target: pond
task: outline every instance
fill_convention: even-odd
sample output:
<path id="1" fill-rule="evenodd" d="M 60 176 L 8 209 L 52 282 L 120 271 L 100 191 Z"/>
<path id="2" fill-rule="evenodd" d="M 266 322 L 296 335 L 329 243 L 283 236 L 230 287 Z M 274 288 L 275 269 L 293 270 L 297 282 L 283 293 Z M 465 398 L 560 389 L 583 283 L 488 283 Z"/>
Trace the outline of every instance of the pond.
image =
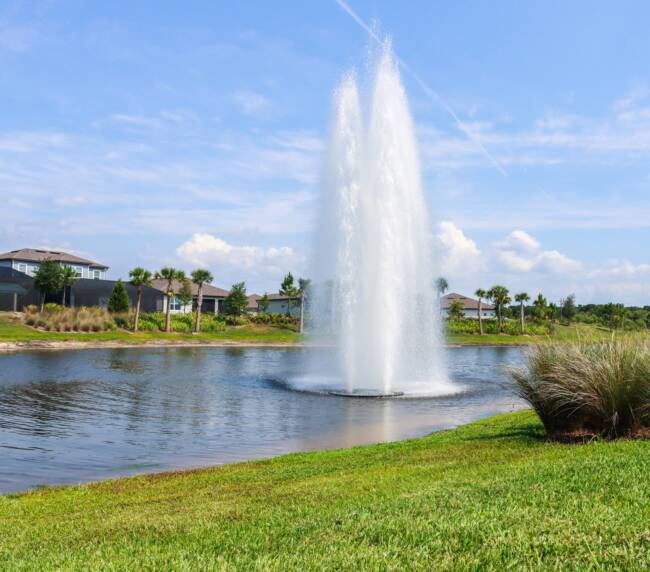
<path id="1" fill-rule="evenodd" d="M 300 374 L 307 352 L 328 352 L 324 349 L 290 348 L 156 348 L 26 352 L 0 355 L 0 493 L 50 485 L 82 482 L 145 472 L 181 469 L 271 456 L 289 452 L 348 446 L 410 438 L 522 406 L 503 367 L 523 360 L 521 348 L 463 347 L 447 351 L 451 378 L 463 388 L 458 394 L 435 398 L 360 399 L 294 391 L 277 382 Z"/>

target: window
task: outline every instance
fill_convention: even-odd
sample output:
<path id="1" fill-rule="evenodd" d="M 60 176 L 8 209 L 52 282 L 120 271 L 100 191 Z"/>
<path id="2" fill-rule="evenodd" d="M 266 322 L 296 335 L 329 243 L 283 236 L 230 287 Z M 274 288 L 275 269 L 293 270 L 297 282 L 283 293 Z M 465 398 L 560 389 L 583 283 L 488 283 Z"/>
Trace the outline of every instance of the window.
<path id="1" fill-rule="evenodd" d="M 27 272 L 27 265 L 23 263 L 19 263 L 17 268 L 18 270 L 19 271 L 25 273 Z"/>
<path id="2" fill-rule="evenodd" d="M 92 274 L 93 279 L 100 279 L 101 275 L 101 271 L 99 270 L 94 270 L 93 269 Z"/>
<path id="3" fill-rule="evenodd" d="M 180 311 L 181 309 L 181 304 L 179 299 L 176 295 L 171 299 L 170 306 L 170 310 L 173 311 Z"/>
<path id="4" fill-rule="evenodd" d="M 75 270 L 75 274 L 77 278 L 81 278 L 83 273 L 83 268 L 80 266 L 74 266 L 73 269 Z"/>

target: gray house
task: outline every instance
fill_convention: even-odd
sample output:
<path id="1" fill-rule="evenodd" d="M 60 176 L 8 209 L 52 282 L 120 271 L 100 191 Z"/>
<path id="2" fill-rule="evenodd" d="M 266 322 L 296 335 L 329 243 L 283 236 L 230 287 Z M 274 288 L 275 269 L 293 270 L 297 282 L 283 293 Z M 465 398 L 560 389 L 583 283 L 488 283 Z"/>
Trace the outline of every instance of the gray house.
<path id="1" fill-rule="evenodd" d="M 290 315 L 296 318 L 300 318 L 300 308 L 301 300 L 300 296 L 292 297 L 292 298 L 279 294 L 267 294 L 269 302 L 268 307 L 264 313 L 276 313 L 286 315 L 288 312 L 290 304 Z M 251 307 L 254 303 L 259 302 L 259 298 L 252 302 L 249 297 Z M 257 311 L 261 313 L 262 312 L 258 307 Z"/>
<path id="2" fill-rule="evenodd" d="M 228 295 L 228 291 L 218 287 L 208 284 L 204 284 L 202 294 L 202 305 L 201 309 L 202 313 L 210 313 L 214 314 L 223 312 L 223 304 L 225 299 Z M 191 282 L 191 286 L 193 297 L 193 301 L 191 305 L 182 305 L 177 296 L 172 297 L 171 302 L 170 313 L 188 313 L 196 310 L 198 303 L 198 286 Z M 152 287 L 162 294 L 162 304 L 159 310 L 165 312 L 167 308 L 168 298 L 166 291 L 168 282 L 164 279 L 154 279 L 152 283 Z M 181 286 L 179 281 L 173 281 L 172 288 L 177 293 Z"/>
<path id="3" fill-rule="evenodd" d="M 108 268 L 105 264 L 102 264 L 60 251 L 55 251 L 40 249 L 23 248 L 23 249 L 16 250 L 0 254 L 0 267 L 10 268 L 33 277 L 39 267 L 41 262 L 46 259 L 50 259 L 63 265 L 72 267 L 77 273 L 78 278 L 91 279 L 106 279 Z"/>
<path id="4" fill-rule="evenodd" d="M 448 317 L 448 311 L 453 301 L 459 301 L 463 306 L 464 317 L 478 319 L 478 300 L 456 293 L 450 293 L 440 298 L 440 310 L 443 317 Z M 495 307 L 482 300 L 481 309 L 481 316 L 487 319 L 495 317 Z"/>

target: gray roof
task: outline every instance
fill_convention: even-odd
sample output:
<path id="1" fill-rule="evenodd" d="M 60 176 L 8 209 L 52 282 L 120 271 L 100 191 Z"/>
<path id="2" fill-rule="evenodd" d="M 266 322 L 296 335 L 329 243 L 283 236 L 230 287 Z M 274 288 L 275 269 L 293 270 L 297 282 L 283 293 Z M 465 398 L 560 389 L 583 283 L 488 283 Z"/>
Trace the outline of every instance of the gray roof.
<path id="1" fill-rule="evenodd" d="M 467 310 L 478 310 L 478 300 L 456 293 L 449 293 L 442 297 L 441 296 L 440 308 L 444 310 L 448 309 L 453 301 L 459 301 L 463 304 L 463 308 Z M 482 310 L 494 310 L 494 306 L 489 304 L 483 300 L 482 303 Z"/>
<path id="2" fill-rule="evenodd" d="M 108 269 L 107 265 L 99 263 L 60 251 L 41 249 L 24 248 L 0 254 L 0 260 L 14 260 L 32 262 L 40 262 L 46 259 L 50 259 L 57 262 L 65 264 L 78 264 L 87 265 L 93 268 L 104 269 Z"/>
<path id="3" fill-rule="evenodd" d="M 207 284 L 203 284 L 203 296 L 208 297 L 225 298 L 229 292 L 221 288 Z M 167 288 L 167 279 L 153 279 L 152 283 L 152 287 L 164 293 L 166 293 Z M 177 293 L 181 287 L 181 282 L 176 280 L 172 282 L 173 291 Z M 191 283 L 191 289 L 194 296 L 198 296 L 198 285 Z"/>

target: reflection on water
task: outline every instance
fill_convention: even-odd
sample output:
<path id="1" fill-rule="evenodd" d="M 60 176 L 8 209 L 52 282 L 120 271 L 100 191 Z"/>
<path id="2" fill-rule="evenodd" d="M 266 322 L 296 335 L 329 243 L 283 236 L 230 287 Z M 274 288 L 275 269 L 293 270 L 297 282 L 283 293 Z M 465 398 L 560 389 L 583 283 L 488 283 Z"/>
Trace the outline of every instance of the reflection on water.
<path id="1" fill-rule="evenodd" d="M 516 348 L 474 348 L 450 349 L 449 358 L 452 379 L 463 387 L 461 394 L 433 399 L 353 399 L 292 391 L 276 381 L 299 376 L 306 352 L 328 352 L 321 349 L 282 349 L 180 348 L 87 350 L 72 352 L 32 352 L 0 356 L 0 492 L 25 489 L 38 485 L 78 482 L 142 472 L 222 463 L 318 448 L 339 447 L 413 437 L 520 406 L 502 366 L 520 361 L 522 352 Z"/>

